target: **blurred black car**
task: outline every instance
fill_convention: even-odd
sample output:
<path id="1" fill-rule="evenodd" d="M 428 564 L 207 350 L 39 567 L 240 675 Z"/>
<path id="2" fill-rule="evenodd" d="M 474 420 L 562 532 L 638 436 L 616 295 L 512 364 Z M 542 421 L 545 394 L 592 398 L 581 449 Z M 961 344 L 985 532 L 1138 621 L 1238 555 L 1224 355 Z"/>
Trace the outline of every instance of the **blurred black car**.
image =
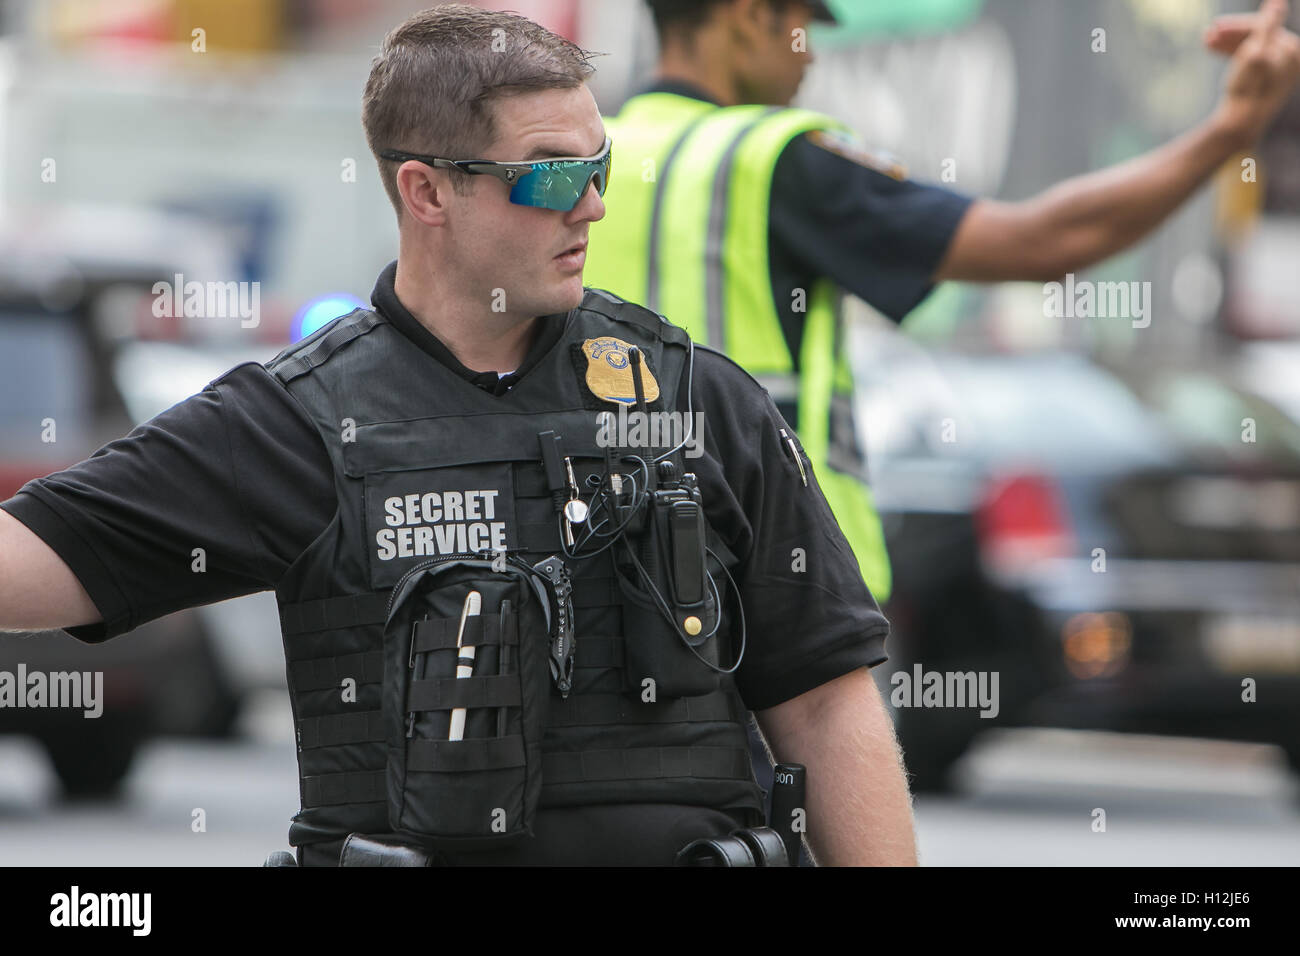
<path id="1" fill-rule="evenodd" d="M 103 672 L 102 715 L 89 719 L 81 709 L 0 706 L 0 733 L 32 734 L 45 746 L 66 794 L 76 796 L 104 795 L 116 789 L 126 775 L 139 743 L 155 733 L 222 734 L 232 729 L 240 703 L 216 657 L 211 640 L 195 611 L 184 611 L 156 620 L 104 645 L 88 646 L 58 631 L 26 635 L 0 634 L 0 670 L 16 676 L 21 665 L 28 672 Z M 149 290 L 150 275 L 118 272 L 99 278 L 69 267 L 50 272 L 48 259 L 41 275 L 6 269 L 0 279 L 0 501 L 12 496 L 24 483 L 84 459 L 104 443 L 127 433 L 133 425 L 110 373 L 115 340 L 103 332 L 100 297 L 132 290 L 138 298 Z"/>
<path id="2" fill-rule="evenodd" d="M 979 356 L 937 355 L 912 348 L 872 362 L 860 394 L 873 486 L 894 567 L 894 589 L 885 611 L 894 625 L 884 694 L 898 693 L 893 712 L 914 790 L 950 787 L 949 769 L 980 731 L 996 726 L 1039 726 L 1183 735 L 1275 743 L 1300 768 L 1300 427 L 1261 399 L 1171 375 L 1138 395 L 1115 375 L 1074 355 Z M 998 674 L 996 708 L 923 706 L 905 685 L 927 672 Z"/>

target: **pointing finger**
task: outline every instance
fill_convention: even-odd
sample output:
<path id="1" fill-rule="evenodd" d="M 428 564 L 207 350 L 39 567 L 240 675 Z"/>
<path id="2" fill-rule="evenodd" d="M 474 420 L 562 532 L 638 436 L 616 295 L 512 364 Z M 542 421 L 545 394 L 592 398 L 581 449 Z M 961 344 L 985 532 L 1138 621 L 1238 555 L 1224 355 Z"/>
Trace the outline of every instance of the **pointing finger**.
<path id="1" fill-rule="evenodd" d="M 1206 32 L 1226 38 L 1236 37 L 1234 38 L 1242 39 L 1254 29 L 1261 14 L 1259 11 L 1253 13 L 1233 14 L 1226 14 L 1215 17 Z"/>
<path id="2" fill-rule="evenodd" d="M 1255 22 L 1255 15 L 1249 15 L 1243 18 L 1243 23 L 1222 24 L 1217 22 L 1206 30 L 1204 38 L 1204 43 L 1209 50 L 1224 55 L 1229 56 L 1233 54 L 1250 34 Z"/>
<path id="3" fill-rule="evenodd" d="M 1267 0 L 1260 11 L 1255 30 L 1251 32 L 1260 39 L 1266 41 L 1275 36 L 1285 22 L 1289 13 L 1289 3 L 1285 0 Z"/>

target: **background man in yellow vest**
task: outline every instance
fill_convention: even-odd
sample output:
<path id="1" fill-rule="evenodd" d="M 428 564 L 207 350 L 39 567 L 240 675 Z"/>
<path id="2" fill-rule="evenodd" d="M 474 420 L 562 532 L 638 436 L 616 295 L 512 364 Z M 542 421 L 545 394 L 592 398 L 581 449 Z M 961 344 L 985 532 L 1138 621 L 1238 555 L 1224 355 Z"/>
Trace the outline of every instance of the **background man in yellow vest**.
<path id="1" fill-rule="evenodd" d="M 1208 48 L 1232 57 L 1219 106 L 1208 119 L 1180 138 L 1122 165 L 1064 182 L 1022 203 L 978 200 L 910 180 L 856 146 L 849 132 L 829 116 L 788 108 L 812 56 L 793 39 L 813 20 L 835 21 L 823 0 L 649 0 L 662 46 L 654 82 L 605 122 L 618 160 L 606 195 L 607 217 L 593 227 L 584 280 L 660 312 L 700 341 L 725 352 L 766 386 L 786 421 L 792 423 L 871 591 L 883 604 L 892 584 L 883 533 L 871 499 L 852 414 L 852 378 L 840 340 L 836 290 L 845 288 L 898 322 L 942 280 L 1053 280 L 1109 257 L 1147 235 L 1196 191 L 1226 160 L 1255 141 L 1290 96 L 1300 76 L 1300 39 L 1282 27 L 1289 11 L 1286 0 L 1266 0 L 1258 14 L 1220 18 L 1205 37 Z M 771 764 L 751 725 L 752 763 L 761 786 L 771 787 Z"/>
<path id="2" fill-rule="evenodd" d="M 1207 47 L 1232 57 L 1219 106 L 1201 125 L 1163 147 L 1113 168 L 1072 179 L 1021 203 L 978 200 L 912 181 L 855 146 L 848 131 L 830 117 L 788 107 L 812 58 L 793 38 L 813 20 L 834 21 L 823 0 L 649 0 L 662 43 L 656 80 L 607 122 L 619 168 L 605 197 L 609 214 L 594 230 L 584 281 L 655 309 L 708 345 L 723 350 L 763 383 L 797 433 L 873 594 L 883 603 L 890 590 L 889 565 L 852 419 L 851 383 L 835 311 L 836 289 L 847 289 L 893 320 L 901 320 L 940 280 L 1050 280 L 1100 261 L 1146 236 L 1198 189 L 1226 159 L 1256 140 L 1295 88 L 1300 72 L 1300 39 L 1285 29 L 1287 0 L 1266 0 L 1258 14 L 1220 18 L 1206 37 Z"/>

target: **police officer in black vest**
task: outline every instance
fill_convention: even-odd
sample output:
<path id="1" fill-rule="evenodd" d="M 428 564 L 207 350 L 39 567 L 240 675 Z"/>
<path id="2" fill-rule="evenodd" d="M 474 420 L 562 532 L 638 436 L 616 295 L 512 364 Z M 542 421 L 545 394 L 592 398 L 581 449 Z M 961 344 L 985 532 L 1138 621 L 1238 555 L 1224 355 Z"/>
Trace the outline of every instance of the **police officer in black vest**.
<path id="1" fill-rule="evenodd" d="M 814 853 L 823 864 L 915 863 L 911 810 L 892 727 L 867 669 L 882 662 L 888 625 L 866 588 L 794 432 L 747 373 L 652 312 L 582 284 L 589 223 L 602 219 L 612 151 L 586 80 L 591 71 L 585 52 L 524 18 L 452 3 L 416 14 L 388 35 L 364 89 L 363 124 L 400 223 L 399 258 L 380 274 L 369 308 L 338 319 L 265 364 L 245 363 L 82 463 L 27 485 L 0 509 L 0 627 L 63 628 L 85 642 L 105 641 L 175 609 L 273 588 L 277 593 L 298 744 L 301 805 L 288 834 L 302 866 L 381 858 L 389 846 L 407 862 L 669 865 L 692 843 L 761 831 L 765 807 L 748 759 L 744 715 L 752 709 L 777 758 L 807 766 L 806 805 L 796 810 Z M 193 547 L 207 551 L 206 573 L 190 570 Z"/>

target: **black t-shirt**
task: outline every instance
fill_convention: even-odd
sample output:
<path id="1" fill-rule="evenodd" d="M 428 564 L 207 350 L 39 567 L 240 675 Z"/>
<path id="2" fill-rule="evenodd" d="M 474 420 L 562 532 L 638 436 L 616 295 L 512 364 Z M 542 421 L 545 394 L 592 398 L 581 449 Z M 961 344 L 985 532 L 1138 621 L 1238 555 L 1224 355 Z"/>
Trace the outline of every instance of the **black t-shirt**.
<path id="1" fill-rule="evenodd" d="M 794 310 L 796 288 L 808 292 L 817 278 L 828 277 L 893 320 L 900 321 L 933 289 L 933 276 L 973 199 L 940 187 L 899 179 L 854 157 L 853 149 L 836 147 L 835 139 L 803 134 L 792 139 L 777 159 L 771 189 L 769 216 L 769 268 L 774 301 L 797 370 L 806 314 Z M 662 92 L 713 102 L 707 93 L 692 85 L 676 81 L 658 83 L 643 92 Z"/>
<path id="2" fill-rule="evenodd" d="M 88 592 L 104 621 L 68 631 L 84 641 L 103 641 L 174 610 L 274 588 L 292 562 L 324 531 L 338 509 L 332 467 L 319 433 L 298 404 L 263 365 L 247 362 L 73 467 L 29 483 L 1 506 L 30 528 L 64 560 Z M 813 478 L 806 488 L 778 433 L 787 426 L 763 390 L 728 358 L 697 348 L 693 382 L 696 408 L 705 411 L 705 454 L 694 461 L 709 519 L 742 562 L 738 571 L 748 630 L 746 656 L 737 674 L 738 689 L 751 711 L 774 706 L 859 667 L 883 663 L 887 624 L 863 583 L 854 557 Z M 434 359 L 497 395 L 528 373 L 563 333 L 567 315 L 545 316 L 521 368 L 504 378 L 467 369 L 399 303 L 394 290 L 395 262 L 382 272 L 371 299 L 376 310 Z M 205 550 L 206 571 L 192 571 L 192 550 Z"/>

